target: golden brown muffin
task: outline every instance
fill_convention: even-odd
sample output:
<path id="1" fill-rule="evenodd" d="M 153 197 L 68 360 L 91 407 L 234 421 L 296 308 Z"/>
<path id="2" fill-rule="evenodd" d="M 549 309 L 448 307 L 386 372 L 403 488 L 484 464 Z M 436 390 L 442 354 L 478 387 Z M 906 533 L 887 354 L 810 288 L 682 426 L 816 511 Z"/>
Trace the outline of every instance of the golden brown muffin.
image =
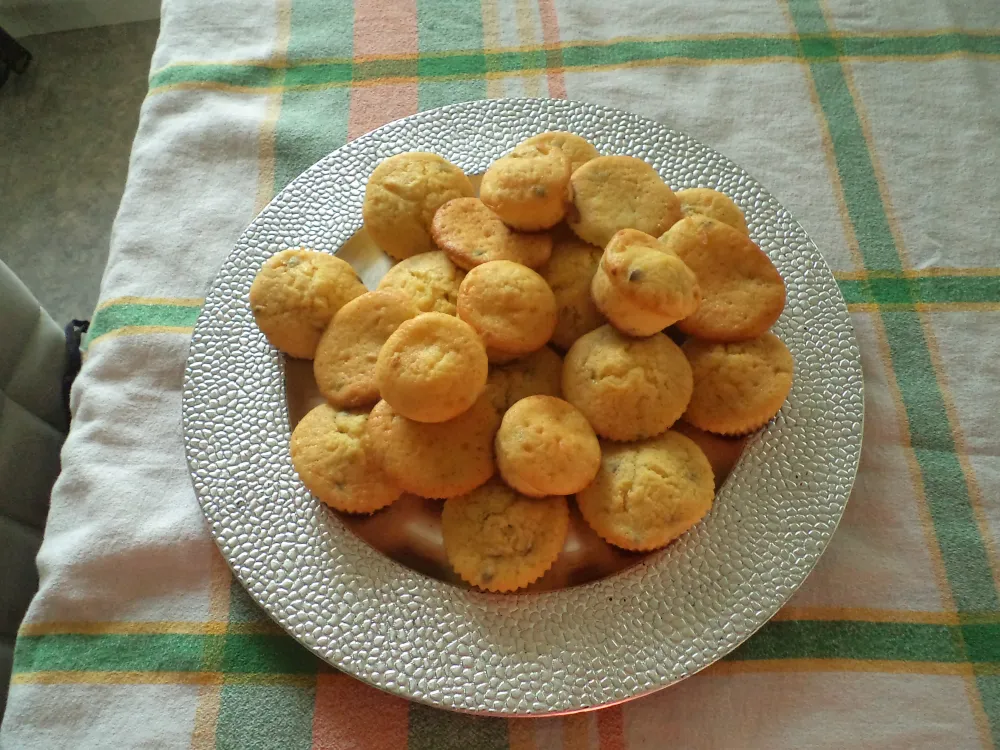
<path id="1" fill-rule="evenodd" d="M 751 432 L 763 426 L 777 414 L 792 388 L 794 361 L 785 344 L 771 332 L 756 339 L 733 343 L 716 343 L 689 338 L 682 347 L 691 365 L 694 382 L 692 397 L 684 416 L 686 421 L 703 430 L 724 435 L 739 435 Z"/>
<path id="2" fill-rule="evenodd" d="M 633 336 L 647 336 L 660 331 L 693 313 L 700 303 L 700 289 L 695 275 L 680 258 L 666 250 L 657 239 L 638 230 L 626 229 L 616 233 L 608 244 L 592 283 L 592 295 L 597 307 L 618 330 Z"/>
<path id="3" fill-rule="evenodd" d="M 692 527 L 708 513 L 714 500 L 714 477 L 709 461 L 694 442 L 675 431 L 668 431 L 660 436 L 636 443 L 621 444 L 604 443 L 600 469 L 594 482 L 576 496 L 578 506 L 585 520 L 607 542 L 628 550 L 645 551 L 664 546 Z"/>
<path id="4" fill-rule="evenodd" d="M 746 234 L 748 230 L 744 215 L 732 199 L 722 192 L 707 188 L 692 188 L 676 192 L 685 216 L 700 214 L 724 223 Z"/>
<path id="5" fill-rule="evenodd" d="M 517 356 L 537 350 L 549 340 L 555 327 L 557 316 L 555 298 L 547 283 L 539 274 L 523 265 L 508 261 L 493 261 L 476 267 L 467 274 L 459 289 L 457 308 L 459 318 L 469 324 L 480 336 L 488 351 Z"/>
<path id="6" fill-rule="evenodd" d="M 442 422 L 453 419 L 472 406 L 485 389 L 488 367 L 486 352 L 482 342 L 471 326 L 456 317 L 442 313 L 432 312 L 422 314 L 401 324 L 382 347 L 376 361 L 375 376 L 381 398 L 390 404 L 396 413 L 419 422 Z"/>
<path id="7" fill-rule="evenodd" d="M 598 267 L 603 252 L 600 248 L 585 242 L 568 232 L 558 232 L 554 238 L 552 254 L 548 262 L 539 269 L 539 274 L 546 280 L 554 294 L 557 306 L 557 323 L 550 342 L 563 350 L 568 350 L 579 337 L 605 323 L 604 317 L 597 308 L 591 295 L 591 284 Z"/>
<path id="8" fill-rule="evenodd" d="M 570 200 L 569 183 L 572 171 L 570 159 L 558 148 L 546 143 L 518 145 L 510 154 L 495 161 L 484 174 L 480 186 L 480 196 L 484 204 L 496 213 L 506 225 L 521 231 L 537 231 L 547 229 L 557 224 L 564 218 Z"/>
<path id="9" fill-rule="evenodd" d="M 702 295 L 702 302 L 694 313 L 678 323 L 678 329 L 689 335 L 715 341 L 739 341 L 758 337 L 767 331 L 779 317 L 785 305 L 786 295 L 784 281 L 766 254 L 743 233 L 721 222 L 696 214 L 679 222 L 661 238 L 667 250 L 676 253 L 694 273 L 698 280 Z"/>
<path id="10" fill-rule="evenodd" d="M 515 403 L 505 414 L 495 440 L 496 459 L 501 476 L 507 484 L 519 492 L 532 497 L 573 494 L 587 486 L 594 478 L 600 465 L 600 448 L 596 434 L 582 413 L 566 401 L 550 396 L 538 395 L 525 398 Z"/>
<path id="11" fill-rule="evenodd" d="M 615 440 L 633 440 L 649 437 L 667 430 L 684 412 L 691 397 L 692 385 L 691 368 L 679 347 L 662 333 L 641 339 L 628 338 L 609 325 L 605 325 L 581 337 L 568 352 L 564 361 L 562 386 L 564 397 L 584 414 L 598 435 Z"/>
<path id="12" fill-rule="evenodd" d="M 398 289 L 410 299 L 420 312 L 438 312 L 456 315 L 456 303 L 459 286 L 466 273 L 453 264 L 443 251 L 431 251 L 410 257 L 396 264 L 384 275 L 379 284 L 378 289 Z"/>
<path id="13" fill-rule="evenodd" d="M 657 237 L 682 218 L 680 204 L 673 192 L 650 165 L 639 159 L 628 156 L 601 156 L 587 162 L 573 173 L 571 181 L 574 208 L 569 213 L 567 221 L 572 230 L 584 241 L 604 248 L 617 231 L 628 228 L 636 229 Z"/>
<path id="14" fill-rule="evenodd" d="M 486 482 L 495 472 L 493 442 L 499 423 L 499 417 L 486 398 L 482 397 L 471 408 L 452 420 L 436 423 L 417 422 L 398 415 L 386 401 L 380 401 L 372 411 L 369 420 L 369 434 L 372 446 L 384 470 L 404 491 L 430 498 L 447 498 L 467 493 Z"/>
<path id="15" fill-rule="evenodd" d="M 302 248 L 283 250 L 267 260 L 255 278 L 249 293 L 249 302 L 257 324 L 271 344 L 289 356 L 304 359 L 312 359 L 324 331 L 336 312 L 346 303 L 368 291 L 354 270 L 347 262 L 331 255 Z"/>
<path id="16" fill-rule="evenodd" d="M 399 260 L 434 249 L 430 232 L 431 222 L 437 209 L 451 199 L 474 196 L 474 186 L 460 168 L 434 153 L 409 152 L 387 158 L 376 167 L 368 181 L 362 210 L 364 222 L 372 239 L 389 255 Z"/>
<path id="17" fill-rule="evenodd" d="M 486 349 L 488 361 L 491 366 L 502 366 L 516 361 L 525 355 L 518 353 L 509 353 L 495 348 L 487 347 Z"/>
<path id="18" fill-rule="evenodd" d="M 327 404 L 320 404 L 302 418 L 292 433 L 290 448 L 293 465 L 309 491 L 326 504 L 338 510 L 351 513 L 370 513 L 394 502 L 401 495 L 401 490 L 383 471 L 371 448 L 367 436 L 368 413 L 356 411 L 340 411 Z"/>
<path id="19" fill-rule="evenodd" d="M 732 437 L 715 434 L 696 428 L 682 418 L 671 428 L 695 442 L 705 455 L 712 467 L 717 490 L 721 487 L 741 457 L 748 440 L 747 436 Z"/>
<path id="20" fill-rule="evenodd" d="M 563 361 L 558 354 L 547 346 L 507 364 L 490 367 L 485 393 L 494 407 L 502 415 L 516 402 L 526 397 L 536 395 L 561 396 L 561 384 Z"/>
<path id="21" fill-rule="evenodd" d="M 380 398 L 375 376 L 375 366 L 378 354 L 385 342 L 401 323 L 416 316 L 418 312 L 409 299 L 397 290 L 380 290 L 357 297 L 340 309 L 324 333 L 316 350 L 313 371 L 319 390 L 331 404 L 345 410 L 373 404 Z"/>
<path id="22" fill-rule="evenodd" d="M 542 265 L 551 255 L 552 241 L 547 234 L 527 234 L 511 231 L 496 214 L 476 198 L 451 200 L 434 215 L 432 230 L 435 242 L 457 266 L 469 270 L 484 263 L 499 260 L 513 261 L 532 268 Z"/>
<path id="23" fill-rule="evenodd" d="M 547 131 L 522 141 L 522 145 L 545 145 L 557 147 L 570 159 L 571 173 L 588 161 L 600 155 L 597 149 L 588 141 L 582 137 L 573 133 L 561 131 Z"/>
<path id="24" fill-rule="evenodd" d="M 465 495 L 446 500 L 442 512 L 442 536 L 449 561 L 456 572 L 468 583 L 488 591 L 507 592 L 526 586 L 540 578 L 552 567 L 564 546 L 569 526 L 568 504 L 564 497 L 530 498 L 520 495 L 497 480 Z"/>

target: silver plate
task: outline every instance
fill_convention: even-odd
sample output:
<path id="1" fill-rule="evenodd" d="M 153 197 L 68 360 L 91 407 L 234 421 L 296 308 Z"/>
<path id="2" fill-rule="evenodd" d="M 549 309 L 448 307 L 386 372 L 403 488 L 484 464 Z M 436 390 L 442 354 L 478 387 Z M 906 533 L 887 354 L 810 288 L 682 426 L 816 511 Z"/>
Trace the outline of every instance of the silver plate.
<path id="1" fill-rule="evenodd" d="M 221 552 L 252 597 L 294 638 L 328 663 L 391 693 L 446 709 L 516 716 L 572 712 L 624 701 L 675 683 L 731 652 L 774 614 L 810 573 L 840 520 L 855 477 L 862 442 L 863 390 L 859 354 L 850 317 L 833 275 L 813 243 L 785 209 L 737 165 L 685 135 L 632 114 L 595 105 L 548 99 L 474 101 L 420 113 L 377 129 L 327 156 L 285 188 L 245 231 L 211 287 L 192 337 L 183 394 L 183 429 L 194 488 Z M 731 195 L 746 213 L 752 236 L 771 257 L 787 283 L 788 304 L 775 329 L 795 356 L 795 387 L 777 419 L 751 440 L 721 490 L 707 519 L 672 545 L 617 574 L 592 583 L 545 593 L 498 596 L 478 593 L 422 575 L 387 558 L 355 535 L 304 488 L 289 461 L 289 419 L 282 359 L 256 329 L 246 296 L 260 265 L 276 251 L 300 245 L 335 251 L 360 227 L 364 184 L 378 162 L 394 153 L 415 150 L 435 151 L 474 174 L 527 136 L 554 129 L 578 132 L 605 153 L 631 154 L 649 161 L 672 187 L 710 186 Z"/>

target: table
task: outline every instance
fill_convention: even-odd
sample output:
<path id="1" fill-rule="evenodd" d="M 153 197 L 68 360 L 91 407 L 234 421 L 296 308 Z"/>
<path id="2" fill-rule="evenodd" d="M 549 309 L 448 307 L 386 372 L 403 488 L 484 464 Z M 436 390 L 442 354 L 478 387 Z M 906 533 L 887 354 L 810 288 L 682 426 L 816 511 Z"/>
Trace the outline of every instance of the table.
<path id="1" fill-rule="evenodd" d="M 166 0 L 158 44 L 86 361 L 73 393 L 74 417 L 40 558 L 41 587 L 19 636 L 13 682 L 0 740 L 3 748 L 540 748 L 973 748 L 1000 744 L 1000 455 L 996 448 L 1000 303 L 1000 6 L 990 1 L 761 0 L 700 2 L 500 0 L 274 0 L 270 2 Z M 203 294 L 241 231 L 279 188 L 343 142 L 396 117 L 455 101 L 498 96 L 564 96 L 624 108 L 687 132 L 746 167 L 802 223 L 835 271 L 857 327 L 867 387 L 865 445 L 857 484 L 840 529 L 814 573 L 777 617 L 732 656 L 678 686 L 618 707 L 564 718 L 507 720 L 451 714 L 380 693 L 318 662 L 268 621 L 233 580 L 209 536 L 188 479 L 180 430 L 180 391 L 188 342 Z"/>

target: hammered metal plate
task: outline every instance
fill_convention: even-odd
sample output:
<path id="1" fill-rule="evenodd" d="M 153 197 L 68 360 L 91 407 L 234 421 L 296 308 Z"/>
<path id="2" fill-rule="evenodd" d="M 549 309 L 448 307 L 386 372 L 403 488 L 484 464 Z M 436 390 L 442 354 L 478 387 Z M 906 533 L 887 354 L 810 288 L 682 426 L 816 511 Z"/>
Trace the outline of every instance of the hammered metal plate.
<path id="1" fill-rule="evenodd" d="M 377 129 L 325 157 L 282 191 L 243 234 L 212 286 L 193 334 L 183 392 L 183 429 L 194 488 L 220 550 L 247 591 L 294 638 L 328 663 L 391 693 L 446 709 L 508 715 L 544 715 L 584 710 L 633 698 L 678 682 L 729 653 L 769 619 L 805 579 L 826 546 L 841 517 L 856 474 L 862 440 L 863 392 L 859 353 L 847 308 L 832 274 L 814 244 L 783 207 L 737 165 L 685 135 L 632 114 L 595 105 L 556 100 L 524 99 L 471 102 L 420 113 Z M 360 227 L 364 185 L 379 161 L 403 150 L 433 150 L 474 174 L 529 135 L 555 129 L 578 132 L 605 153 L 629 154 L 649 161 L 674 189 L 708 185 L 731 195 L 745 212 L 752 236 L 771 257 L 787 283 L 788 305 L 774 329 L 790 348 L 796 363 L 796 383 L 779 416 L 750 442 L 719 493 L 709 517 L 675 543 L 617 574 L 585 585 L 539 594 L 486 595 L 430 578 L 388 559 L 355 535 L 302 486 L 289 459 L 289 423 L 282 358 L 257 330 L 246 298 L 252 280 L 266 258 L 283 249 L 303 245 L 334 252 Z M 376 265 L 361 272 L 371 287 L 384 270 Z"/>

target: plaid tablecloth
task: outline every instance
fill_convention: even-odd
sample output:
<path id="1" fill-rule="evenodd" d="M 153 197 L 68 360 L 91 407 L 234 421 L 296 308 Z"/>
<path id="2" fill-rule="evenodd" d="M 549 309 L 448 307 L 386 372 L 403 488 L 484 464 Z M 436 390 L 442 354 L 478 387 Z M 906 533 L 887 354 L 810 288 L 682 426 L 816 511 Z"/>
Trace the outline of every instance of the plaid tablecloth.
<path id="1" fill-rule="evenodd" d="M 579 0 L 165 0 L 159 41 L 85 366 L 74 393 L 75 417 L 40 559 L 41 587 L 18 639 L 14 680 L 0 739 L 3 748 L 574 748 L 973 748 L 1000 744 L 1000 454 L 998 443 L 1000 388 L 1000 5 L 994 0 L 674 0 Z M 199 514 L 183 457 L 179 393 L 189 337 L 204 292 L 243 228 L 274 193 L 328 151 L 388 120 L 453 101 L 513 95 L 567 97 L 625 108 L 690 133 L 747 168 L 800 220 L 834 268 L 854 316 L 866 374 L 866 440 L 857 484 L 842 525 L 815 572 L 779 616 L 730 657 L 676 687 L 622 706 L 565 718 L 511 721 L 451 714 L 380 693 L 320 663 L 269 622 L 230 577 Z"/>

